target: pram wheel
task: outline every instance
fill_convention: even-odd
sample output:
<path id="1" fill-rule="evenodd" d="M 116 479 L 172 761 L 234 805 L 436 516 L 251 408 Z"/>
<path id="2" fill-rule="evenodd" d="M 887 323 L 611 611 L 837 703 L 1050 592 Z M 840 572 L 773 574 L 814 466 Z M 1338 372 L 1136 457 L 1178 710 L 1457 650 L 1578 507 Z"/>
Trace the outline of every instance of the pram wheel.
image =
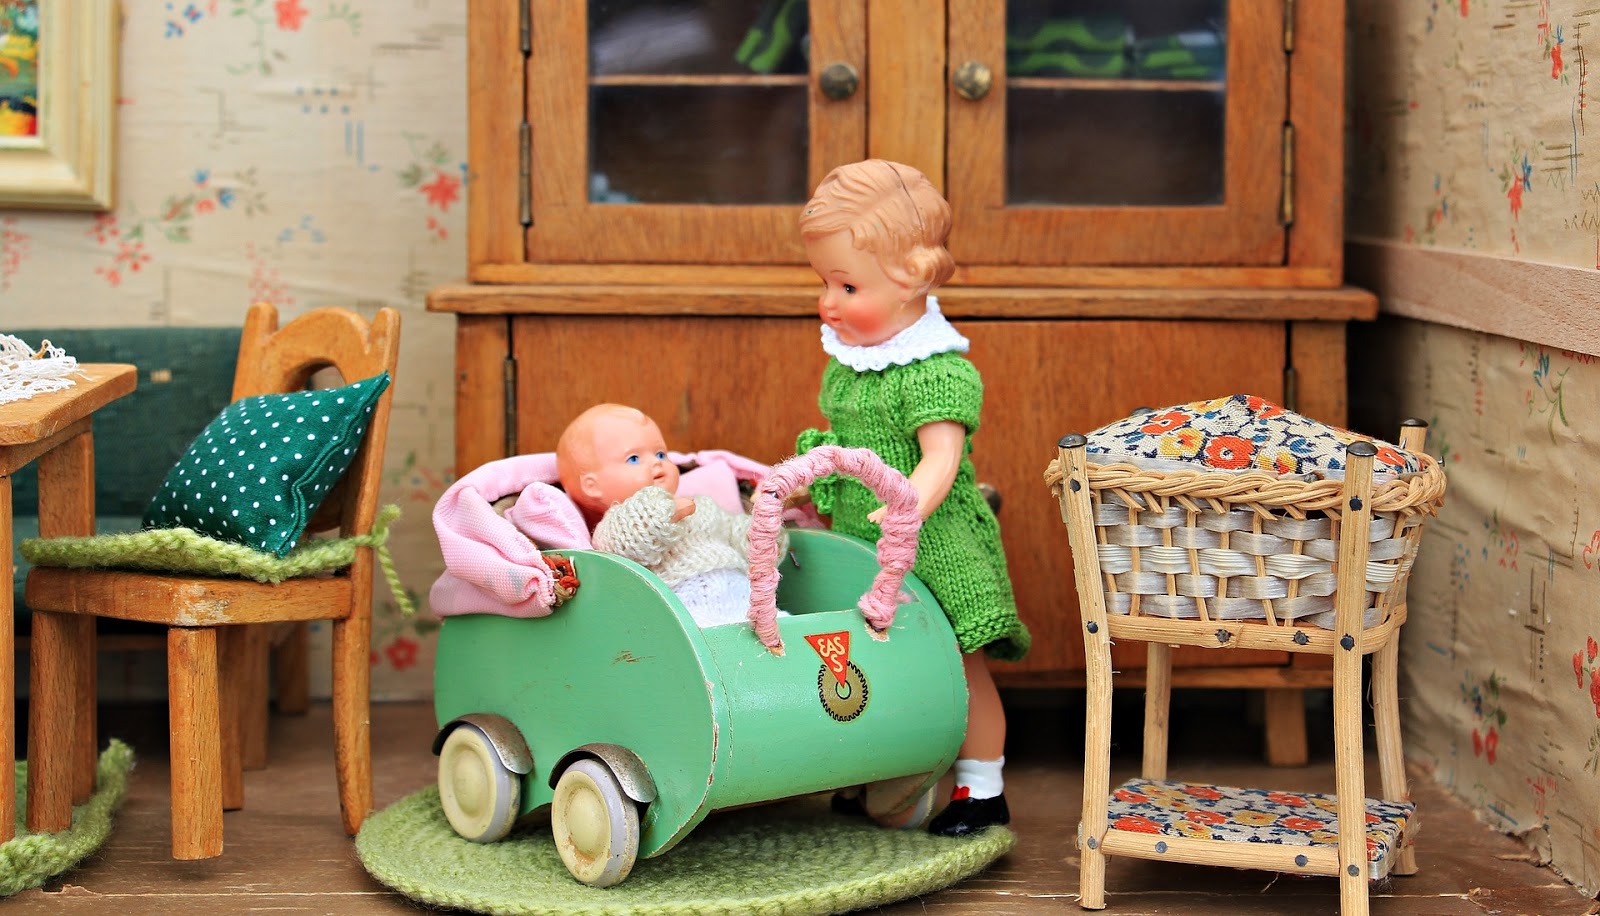
<path id="1" fill-rule="evenodd" d="M 624 880 L 632 870 L 639 849 L 640 833 L 637 805 L 624 792 L 613 773 L 599 760 L 587 758 L 576 761 L 562 773 L 555 787 L 551 811 L 552 831 L 557 849 L 569 872 L 580 882 L 595 887 L 610 887 Z"/>
<path id="2" fill-rule="evenodd" d="M 521 778 L 505 766 L 487 734 L 477 726 L 470 723 L 461 723 L 452 730 L 440 750 L 438 779 L 441 805 L 452 828 L 464 838 L 481 843 L 496 842 L 508 833 L 516 820 L 519 806 Z"/>

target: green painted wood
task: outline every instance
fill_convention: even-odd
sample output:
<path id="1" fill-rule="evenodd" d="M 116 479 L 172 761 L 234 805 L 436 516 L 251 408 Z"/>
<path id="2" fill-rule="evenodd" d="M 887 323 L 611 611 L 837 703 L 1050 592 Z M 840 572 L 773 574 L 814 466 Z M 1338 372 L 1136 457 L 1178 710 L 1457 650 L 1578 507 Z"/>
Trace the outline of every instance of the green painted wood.
<path id="1" fill-rule="evenodd" d="M 878 570 L 871 544 L 825 531 L 791 531 L 791 561 L 784 564 L 778 604 L 795 615 L 780 622 L 787 654 L 773 657 L 744 625 L 701 630 L 659 578 L 624 558 L 585 551 L 569 551 L 582 584 L 577 595 L 546 618 L 522 620 L 486 614 L 448 618 L 444 623 L 436 656 L 435 712 L 441 724 L 468 713 L 495 713 L 514 723 L 528 742 L 535 768 L 525 779 L 522 814 L 550 803 L 550 769 L 568 750 L 600 741 L 626 747 L 643 761 L 658 789 L 641 822 L 641 857 L 664 853 L 713 810 L 906 775 L 925 774 L 930 785 L 952 762 L 965 730 L 966 693 L 959 654 L 951 627 L 923 584 L 909 576 L 904 589 L 913 600 L 902 606 L 886 641 L 873 640 L 854 604 Z M 820 690 L 840 690 L 806 635 L 849 633 L 849 660 L 866 677 L 867 702 L 856 717 L 841 722 L 828 714 Z"/>

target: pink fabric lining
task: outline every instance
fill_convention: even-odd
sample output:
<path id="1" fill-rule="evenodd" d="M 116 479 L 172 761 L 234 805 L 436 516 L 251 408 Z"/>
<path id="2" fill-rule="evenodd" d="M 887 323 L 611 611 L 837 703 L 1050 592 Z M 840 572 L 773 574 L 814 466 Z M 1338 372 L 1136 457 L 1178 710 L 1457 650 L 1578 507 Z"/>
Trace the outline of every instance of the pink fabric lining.
<path id="1" fill-rule="evenodd" d="M 782 520 L 784 497 L 798 487 L 835 473 L 857 477 L 889 507 L 881 524 L 882 536 L 877 544 L 879 572 L 858 604 L 875 638 L 884 639 L 883 633 L 891 624 L 900 601 L 902 580 L 915 564 L 921 519 L 917 509 L 918 497 L 915 488 L 902 473 L 886 464 L 870 449 L 824 445 L 778 464 L 758 487 L 750 530 L 751 607 L 748 615 L 758 639 L 775 654 L 784 654 L 776 616 L 778 533 Z"/>
<path id="2" fill-rule="evenodd" d="M 495 613 L 522 618 L 548 615 L 554 607 L 554 579 L 539 549 L 592 549 L 590 533 L 576 505 L 558 487 L 555 453 L 538 453 L 491 461 L 461 477 L 445 491 L 433 509 L 433 522 L 446 568 L 430 589 L 429 603 L 434 614 L 441 617 L 471 613 Z M 698 467 L 682 475 L 678 494 L 688 497 L 708 495 L 729 512 L 742 512 L 737 481 L 762 479 L 769 466 L 724 450 L 707 450 L 693 453 L 668 453 L 674 463 L 695 463 Z M 502 518 L 492 507 L 497 500 L 516 493 L 518 499 Z M 799 523 L 817 524 L 814 513 Z"/>

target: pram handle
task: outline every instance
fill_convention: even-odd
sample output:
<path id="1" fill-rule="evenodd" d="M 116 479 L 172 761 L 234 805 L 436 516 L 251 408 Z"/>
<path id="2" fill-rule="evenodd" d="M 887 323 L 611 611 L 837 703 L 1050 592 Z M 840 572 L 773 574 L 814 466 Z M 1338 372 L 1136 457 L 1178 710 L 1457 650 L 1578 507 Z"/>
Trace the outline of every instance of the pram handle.
<path id="1" fill-rule="evenodd" d="M 921 519 L 917 509 L 918 493 L 904 474 L 891 467 L 870 449 L 824 445 L 776 465 L 756 489 L 749 532 L 749 559 L 751 574 L 751 605 L 748 616 L 759 640 L 775 654 L 784 654 L 777 622 L 778 540 L 785 497 L 799 487 L 835 473 L 856 477 L 888 507 L 881 524 L 882 536 L 877 543 L 878 575 L 858 603 L 874 637 L 883 640 L 897 609 L 903 579 L 915 563 Z"/>

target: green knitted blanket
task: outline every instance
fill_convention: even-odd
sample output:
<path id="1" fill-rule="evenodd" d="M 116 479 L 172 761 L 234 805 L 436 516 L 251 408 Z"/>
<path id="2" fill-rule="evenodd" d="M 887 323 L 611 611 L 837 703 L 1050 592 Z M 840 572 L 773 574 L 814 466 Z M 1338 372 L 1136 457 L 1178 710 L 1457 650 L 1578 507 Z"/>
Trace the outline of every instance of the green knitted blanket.
<path id="1" fill-rule="evenodd" d="M 114 738 L 99 757 L 95 792 L 88 801 L 75 807 L 71 828 L 52 834 L 30 834 L 24 825 L 27 767 L 25 760 L 16 762 L 16 836 L 0 846 L 0 896 L 8 896 L 28 888 L 40 886 L 51 877 L 66 871 L 99 848 L 110 834 L 113 812 L 121 805 L 127 786 L 128 774 L 133 764 L 132 749 Z"/>
<path id="2" fill-rule="evenodd" d="M 693 914 L 810 916 L 869 908 L 944 888 L 979 872 L 1015 845 L 1012 832 L 997 826 L 970 838 L 947 839 L 919 831 L 886 830 L 863 819 L 831 814 L 824 799 L 810 798 L 712 815 L 671 851 L 638 863 L 624 883 L 607 889 L 591 888 L 572 879 L 561 862 L 545 820 L 536 819 L 495 844 L 477 844 L 455 835 L 442 813 L 436 786 L 418 791 L 368 818 L 356 839 L 357 854 L 376 879 L 417 901 L 493 914 L 620 916 L 627 914 Z"/>
<path id="3" fill-rule="evenodd" d="M 377 513 L 371 534 L 342 538 L 317 538 L 308 540 L 283 557 L 242 544 L 219 540 L 186 528 L 149 529 L 132 532 L 79 537 L 30 538 L 18 545 L 24 558 L 36 566 L 121 569 L 221 577 L 241 577 L 272 585 L 293 578 L 333 571 L 351 565 L 358 547 L 374 547 L 380 567 L 402 612 L 412 613 L 415 606 L 399 579 L 387 549 L 389 526 L 401 514 L 398 506 L 386 505 Z"/>

